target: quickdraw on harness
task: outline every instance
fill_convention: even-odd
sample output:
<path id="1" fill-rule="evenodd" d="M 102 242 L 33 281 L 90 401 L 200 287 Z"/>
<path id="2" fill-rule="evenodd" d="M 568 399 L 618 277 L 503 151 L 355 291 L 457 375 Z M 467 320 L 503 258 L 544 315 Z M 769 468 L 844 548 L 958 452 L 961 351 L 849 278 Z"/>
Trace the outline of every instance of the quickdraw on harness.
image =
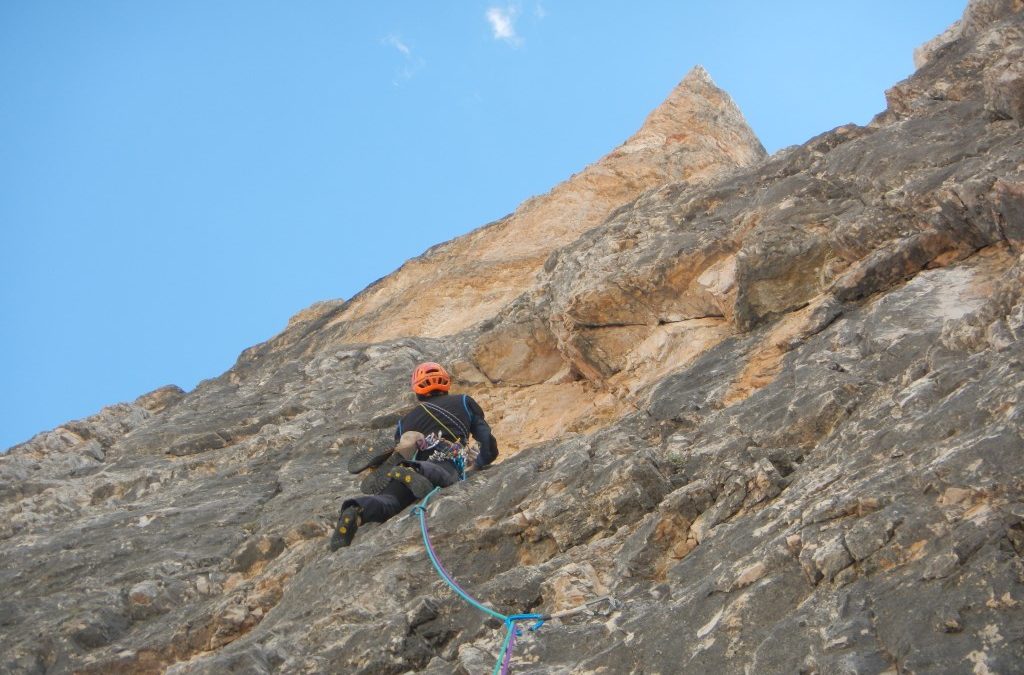
<path id="1" fill-rule="evenodd" d="M 614 601 L 608 596 L 603 596 L 575 608 L 552 614 L 535 614 L 529 613 L 505 615 L 498 612 L 469 595 L 451 576 L 438 558 L 430 540 L 426 520 L 426 511 L 429 500 L 441 488 L 436 487 L 412 510 L 412 514 L 418 516 L 423 539 L 426 551 L 436 571 L 452 590 L 470 605 L 490 616 L 503 622 L 507 631 L 491 675 L 507 675 L 511 666 L 512 654 L 517 638 L 523 634 L 517 623 L 522 622 L 535 622 L 527 629 L 531 632 L 537 631 L 544 623 L 553 619 L 565 617 L 585 611 L 592 605 L 606 601 L 614 606 Z"/>
<path id="2" fill-rule="evenodd" d="M 428 457 L 428 461 L 451 461 L 456 467 L 459 473 L 460 480 L 465 480 L 467 460 L 472 460 L 469 455 L 465 437 L 455 433 L 436 416 L 431 411 L 427 406 L 421 403 L 420 407 L 441 427 L 453 438 L 458 440 L 453 442 L 444 438 L 438 433 L 429 435 L 416 443 L 419 451 L 433 450 L 432 454 Z"/>

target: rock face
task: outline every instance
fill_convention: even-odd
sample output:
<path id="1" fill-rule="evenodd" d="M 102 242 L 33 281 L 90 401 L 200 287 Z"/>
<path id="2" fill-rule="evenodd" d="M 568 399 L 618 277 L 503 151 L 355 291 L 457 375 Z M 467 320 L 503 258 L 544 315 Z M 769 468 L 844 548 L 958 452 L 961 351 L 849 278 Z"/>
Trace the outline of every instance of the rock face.
<path id="1" fill-rule="evenodd" d="M 764 157 L 765 151 L 728 95 L 715 86 L 703 67 L 695 67 L 645 122 L 640 130 L 620 147 L 544 195 L 527 201 L 509 216 L 472 233 L 436 247 L 370 287 L 340 309 L 332 321 L 346 341 L 375 342 L 411 335 L 433 337 L 457 334 L 484 321 L 532 288 L 549 254 L 602 223 L 611 212 L 647 190 L 671 181 L 694 181 L 714 176 L 729 168 L 749 165 Z M 442 272 L 447 282 L 441 294 L 435 281 Z"/>
<path id="2" fill-rule="evenodd" d="M 1016 64 L 1024 43 L 1024 6 L 1015 0 L 977 0 L 957 27 L 919 53 L 920 71 L 888 92 L 889 107 L 867 127 L 843 126 L 766 159 L 733 105 L 701 69 L 692 72 L 631 140 L 599 162 L 503 220 L 429 251 L 348 302 L 319 305 L 301 314 L 276 338 L 245 351 L 230 371 L 188 393 L 168 388 L 38 436 L 0 458 L 2 672 L 230 672 L 477 673 L 491 668 L 504 632 L 453 595 L 435 576 L 411 518 L 362 527 L 352 548 L 329 555 L 325 538 L 342 497 L 357 493 L 359 478 L 343 472 L 349 453 L 381 439 L 411 402 L 407 374 L 419 360 L 444 361 L 486 410 L 504 450 L 499 464 L 435 496 L 429 514 L 434 546 L 455 579 L 502 612 L 556 612 L 608 593 L 613 606 L 550 623 L 517 643 L 513 670 L 524 673 L 872 673 L 1019 672 L 1024 659 L 1024 145 Z M 448 265 L 494 269 L 488 285 L 467 285 L 444 297 L 429 294 L 421 279 Z"/>

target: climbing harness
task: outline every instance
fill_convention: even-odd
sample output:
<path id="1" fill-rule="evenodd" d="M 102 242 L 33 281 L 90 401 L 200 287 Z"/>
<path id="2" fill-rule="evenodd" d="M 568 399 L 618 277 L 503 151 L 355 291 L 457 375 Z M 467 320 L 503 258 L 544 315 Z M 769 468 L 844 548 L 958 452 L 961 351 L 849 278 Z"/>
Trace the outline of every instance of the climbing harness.
<path id="1" fill-rule="evenodd" d="M 485 605 L 470 595 L 449 574 L 437 556 L 430 540 L 426 520 L 426 511 L 429 500 L 440 488 L 436 487 L 413 509 L 412 514 L 418 516 L 423 539 L 426 551 L 436 571 L 454 592 L 473 607 L 502 622 L 505 626 L 506 632 L 492 675 L 507 675 L 511 664 L 512 654 L 517 638 L 522 636 L 522 630 L 516 625 L 520 622 L 534 621 L 533 625 L 527 629 L 531 632 L 536 632 L 546 622 L 556 618 L 562 618 L 585 611 L 589 606 L 607 601 L 614 606 L 611 596 L 603 596 L 575 608 L 552 614 L 539 614 L 529 613 L 504 615 Z"/>
<path id="2" fill-rule="evenodd" d="M 455 465 L 459 473 L 459 480 L 466 480 L 466 471 L 467 449 L 464 441 L 466 436 L 461 436 L 455 433 L 436 416 L 431 411 L 427 406 L 421 403 L 420 407 L 443 429 L 451 435 L 456 441 L 450 442 L 442 438 L 433 439 L 429 436 L 424 439 L 426 443 L 423 449 L 428 449 L 440 446 L 445 446 L 437 450 L 430 456 L 429 461 L 448 460 Z"/>
<path id="3" fill-rule="evenodd" d="M 422 451 L 431 450 L 431 454 L 427 457 L 427 461 L 438 463 L 448 460 L 454 464 L 459 474 L 459 480 L 465 480 L 466 476 L 465 469 L 468 457 L 467 449 L 461 443 L 453 443 L 441 438 L 435 438 L 431 435 L 422 440 L 417 442 L 417 448 Z"/>

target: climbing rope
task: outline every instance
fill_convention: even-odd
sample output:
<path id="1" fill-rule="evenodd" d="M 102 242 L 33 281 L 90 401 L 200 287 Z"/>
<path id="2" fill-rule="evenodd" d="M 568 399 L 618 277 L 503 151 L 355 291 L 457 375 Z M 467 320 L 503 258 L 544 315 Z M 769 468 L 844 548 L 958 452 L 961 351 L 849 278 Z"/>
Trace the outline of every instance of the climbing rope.
<path id="1" fill-rule="evenodd" d="M 530 621 L 535 623 L 527 630 L 535 632 L 548 621 L 555 619 L 562 619 L 586 611 L 593 605 L 605 602 L 609 603 L 609 608 L 613 609 L 619 604 L 609 595 L 602 596 L 570 609 L 551 614 L 533 614 L 529 613 L 505 615 L 491 608 L 474 598 L 455 581 L 442 564 L 435 551 L 430 540 L 426 520 L 426 510 L 429 499 L 442 488 L 436 487 L 427 494 L 420 503 L 412 509 L 412 514 L 418 516 L 422 535 L 426 551 L 436 571 L 455 593 L 473 607 L 504 623 L 506 632 L 492 675 L 507 675 L 511 664 L 512 654 L 517 638 L 523 634 L 516 623 Z"/>
<path id="2" fill-rule="evenodd" d="M 532 632 L 538 630 L 549 617 L 539 614 L 522 614 L 504 615 L 485 605 L 471 596 L 449 574 L 437 556 L 430 540 L 426 520 L 426 508 L 429 500 L 440 488 L 436 487 L 411 511 L 419 518 L 422 535 L 426 551 L 435 569 L 444 581 L 466 602 L 477 609 L 502 622 L 507 630 L 492 675 L 506 675 L 509 671 L 514 645 L 521 632 L 517 626 L 517 622 L 534 621 L 534 625 L 528 629 Z"/>

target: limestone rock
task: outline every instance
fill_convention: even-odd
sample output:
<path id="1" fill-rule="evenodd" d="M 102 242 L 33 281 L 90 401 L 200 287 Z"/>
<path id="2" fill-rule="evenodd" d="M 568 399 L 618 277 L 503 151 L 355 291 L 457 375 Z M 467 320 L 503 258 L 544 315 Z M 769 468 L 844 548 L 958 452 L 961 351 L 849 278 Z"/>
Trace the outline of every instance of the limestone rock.
<path id="1" fill-rule="evenodd" d="M 532 198 L 504 219 L 445 244 L 439 245 L 353 298 L 333 320 L 349 341 L 380 341 L 411 334 L 435 337 L 457 333 L 493 316 L 533 285 L 533 277 L 541 270 L 549 254 L 602 222 L 613 210 L 637 197 L 644 191 L 670 181 L 699 181 L 736 167 L 748 165 L 762 158 L 765 151 L 728 95 L 716 87 L 704 68 L 695 67 L 644 123 L 640 130 L 614 151 L 541 197 Z M 445 270 L 445 296 L 437 295 L 430 270 Z"/>
<path id="2" fill-rule="evenodd" d="M 994 65 L 985 76 L 986 108 L 1001 118 L 1015 120 L 1018 124 L 1024 126 L 1024 60 L 1024 47 L 1004 57 Z"/>
<path id="3" fill-rule="evenodd" d="M 920 69 L 926 65 L 934 57 L 937 52 L 946 47 L 960 38 L 963 32 L 963 22 L 958 20 L 941 34 L 915 49 L 913 54 L 915 68 Z"/>
<path id="4" fill-rule="evenodd" d="M 353 547 L 329 555 L 326 536 L 343 497 L 357 493 L 360 479 L 344 470 L 351 453 L 379 440 L 411 404 L 407 375 L 420 360 L 444 361 L 484 408 L 503 450 L 499 463 L 436 495 L 428 512 L 433 545 L 448 571 L 469 591 L 503 613 L 556 611 L 606 593 L 613 601 L 523 634 L 515 649 L 514 672 L 1016 672 L 1024 658 L 1024 484 L 1022 467 L 1024 354 L 1024 133 L 1013 111 L 1014 80 L 1001 81 L 1024 36 L 1024 10 L 1016 0 L 975 0 L 955 31 L 928 49 L 921 70 L 889 91 L 889 108 L 866 127 L 843 126 L 766 159 L 729 99 L 696 69 L 623 147 L 505 219 L 433 249 L 350 300 L 311 308 L 272 340 L 244 351 L 232 369 L 186 393 L 167 388 L 37 436 L 0 457 L 0 624 L 4 637 L 0 672 L 229 672 L 476 673 L 492 668 L 505 628 L 459 599 L 435 576 L 412 518 L 362 526 Z M 410 312 L 423 272 L 455 263 L 466 283 Z M 449 318 L 442 325 L 423 321 L 440 310 Z M 484 284 L 474 265 L 495 271 Z"/>

